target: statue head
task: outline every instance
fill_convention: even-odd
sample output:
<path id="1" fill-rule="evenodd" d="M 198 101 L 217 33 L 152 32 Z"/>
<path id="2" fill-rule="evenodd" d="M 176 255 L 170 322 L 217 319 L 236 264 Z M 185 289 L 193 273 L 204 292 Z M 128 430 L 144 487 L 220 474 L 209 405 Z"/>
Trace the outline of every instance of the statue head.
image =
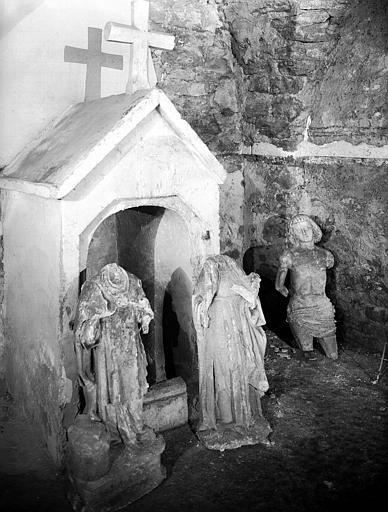
<path id="1" fill-rule="evenodd" d="M 291 218 L 288 227 L 288 240 L 292 246 L 296 246 L 302 243 L 317 243 L 322 237 L 322 232 L 318 225 L 307 215 L 303 214 L 298 214 Z"/>
<path id="2" fill-rule="evenodd" d="M 104 265 L 100 272 L 100 281 L 103 287 L 103 292 L 107 299 L 112 302 L 118 307 L 123 307 L 129 305 L 129 278 L 127 272 L 121 267 L 115 263 Z"/>

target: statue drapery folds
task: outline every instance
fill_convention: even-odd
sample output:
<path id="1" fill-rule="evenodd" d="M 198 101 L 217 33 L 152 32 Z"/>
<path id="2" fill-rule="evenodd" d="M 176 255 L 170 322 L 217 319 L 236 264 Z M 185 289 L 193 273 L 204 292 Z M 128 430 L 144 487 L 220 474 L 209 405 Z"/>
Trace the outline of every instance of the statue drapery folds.
<path id="1" fill-rule="evenodd" d="M 143 397 L 148 388 L 146 377 L 146 357 L 139 331 L 148 332 L 148 326 L 153 317 L 153 312 L 143 290 L 139 279 L 114 263 L 104 266 L 99 275 L 85 282 L 80 296 L 75 324 L 75 342 L 80 380 L 85 392 L 86 412 L 93 419 L 102 420 L 113 435 L 119 434 L 124 444 L 130 444 L 136 441 L 136 435 L 143 431 L 142 417 Z"/>
<path id="2" fill-rule="evenodd" d="M 199 435 L 209 448 L 219 449 L 232 448 L 246 444 L 253 444 L 266 438 L 270 430 L 268 425 L 262 416 L 260 398 L 268 388 L 268 384 L 264 368 L 264 356 L 266 345 L 266 336 L 262 326 L 265 322 L 258 295 L 260 279 L 258 275 L 253 273 L 247 276 L 234 260 L 227 256 L 215 256 L 207 259 L 201 272 L 194 292 L 193 305 L 194 322 L 197 331 L 199 366 L 199 387 L 201 412 Z"/>

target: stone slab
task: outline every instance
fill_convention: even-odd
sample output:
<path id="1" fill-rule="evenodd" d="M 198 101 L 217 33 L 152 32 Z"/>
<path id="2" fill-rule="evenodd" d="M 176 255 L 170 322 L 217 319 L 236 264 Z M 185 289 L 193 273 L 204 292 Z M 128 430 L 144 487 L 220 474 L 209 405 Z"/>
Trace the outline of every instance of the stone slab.
<path id="1" fill-rule="evenodd" d="M 198 431 L 197 435 L 199 439 L 208 449 L 220 451 L 222 452 L 227 449 L 235 449 L 243 446 L 258 444 L 271 445 L 271 441 L 268 438 L 272 430 L 269 424 L 264 418 L 260 417 L 250 427 L 240 426 L 233 424 L 217 425 L 217 430 L 208 430 Z"/>
<path id="2" fill-rule="evenodd" d="M 151 387 L 144 398 L 143 407 L 144 407 L 143 416 L 144 423 L 150 427 L 156 432 L 160 432 L 186 424 L 188 420 L 187 390 L 184 380 L 180 377 L 176 377 L 156 384 Z"/>

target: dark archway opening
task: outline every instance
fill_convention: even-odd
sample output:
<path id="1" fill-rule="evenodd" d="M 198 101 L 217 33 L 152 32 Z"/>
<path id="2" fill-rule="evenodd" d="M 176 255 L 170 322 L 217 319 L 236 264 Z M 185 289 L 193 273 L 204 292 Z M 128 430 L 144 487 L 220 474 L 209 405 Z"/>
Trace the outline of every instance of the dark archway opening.
<path id="1" fill-rule="evenodd" d="M 243 268 L 246 273 L 255 272 L 260 275 L 261 281 L 259 295 L 263 311 L 266 321 L 267 328 L 274 332 L 278 337 L 288 344 L 294 347 L 296 346 L 292 333 L 286 319 L 288 299 L 284 297 L 276 291 L 275 286 L 276 268 L 268 263 L 265 252 L 265 248 L 255 247 L 251 247 L 245 253 L 243 259 Z"/>
<path id="2" fill-rule="evenodd" d="M 187 228 L 182 218 L 172 210 L 156 206 L 141 206 L 120 211 L 106 218 L 96 229 L 90 243 L 84 275 L 86 279 L 98 273 L 105 264 L 115 262 L 141 279 L 144 290 L 154 312 L 155 317 L 148 334 L 142 336 L 148 362 L 148 382 L 152 384 L 171 378 L 179 376 L 183 378 L 188 386 L 198 379 L 197 372 L 195 341 L 193 330 L 191 307 L 192 284 L 191 279 L 190 242 Z"/>

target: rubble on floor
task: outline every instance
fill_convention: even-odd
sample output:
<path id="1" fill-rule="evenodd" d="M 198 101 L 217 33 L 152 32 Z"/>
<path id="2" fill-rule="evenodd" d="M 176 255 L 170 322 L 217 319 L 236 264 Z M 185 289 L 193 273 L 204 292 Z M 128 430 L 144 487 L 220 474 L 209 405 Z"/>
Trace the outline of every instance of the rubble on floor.
<path id="1" fill-rule="evenodd" d="M 266 366 L 270 388 L 263 400 L 263 411 L 273 430 L 270 445 L 248 446 L 223 452 L 208 450 L 201 444 L 188 425 L 162 433 L 167 443 L 162 461 L 167 471 L 167 478 L 162 485 L 125 509 L 129 512 L 234 511 L 286 512 L 357 511 L 376 508 L 380 498 L 384 499 L 388 465 L 388 445 L 387 441 L 388 411 L 386 400 L 388 387 L 387 373 L 383 374 L 378 384 L 374 383 L 382 354 L 357 351 L 349 348 L 341 349 L 338 361 L 330 360 L 317 351 L 315 360 L 305 360 L 297 349 L 288 346 L 267 330 L 268 340 Z M 71 508 L 65 497 L 65 477 L 53 467 L 44 450 L 39 444 L 38 437 L 31 424 L 19 418 L 17 408 L 9 396 L 3 394 L 0 405 L 0 509 L 9 512 L 70 512 Z"/>

